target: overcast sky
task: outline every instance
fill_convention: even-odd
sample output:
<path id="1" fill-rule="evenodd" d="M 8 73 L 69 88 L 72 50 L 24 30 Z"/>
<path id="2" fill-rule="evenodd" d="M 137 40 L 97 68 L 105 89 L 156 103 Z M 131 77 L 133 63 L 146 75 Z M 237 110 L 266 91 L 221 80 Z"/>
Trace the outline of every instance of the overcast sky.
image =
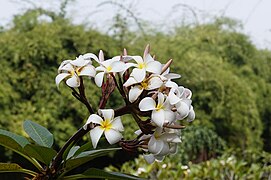
<path id="1" fill-rule="evenodd" d="M 125 0 L 115 0 L 115 2 L 121 3 L 125 2 L 125 6 L 129 8 L 136 16 L 149 22 L 152 24 L 168 24 L 166 25 L 177 23 L 184 17 L 190 20 L 195 19 L 195 17 L 190 9 L 192 9 L 195 13 L 200 22 L 207 21 L 208 17 L 222 15 L 234 18 L 240 20 L 244 26 L 243 32 L 251 36 L 251 38 L 258 47 L 271 49 L 271 0 Z M 102 29 L 106 24 L 110 24 L 113 17 L 120 8 L 116 6 L 108 4 L 97 6 L 101 3 L 106 1 L 102 0 L 74 0 L 68 7 L 68 16 L 78 23 L 86 23 L 94 25 L 97 27 Z M 59 1 L 53 0 L 39 0 L 41 1 L 33 0 L 0 0 L 0 25 L 7 25 L 15 14 L 21 13 L 29 7 L 40 6 L 51 9 L 59 10 Z M 28 2 L 35 2 L 32 4 Z"/>

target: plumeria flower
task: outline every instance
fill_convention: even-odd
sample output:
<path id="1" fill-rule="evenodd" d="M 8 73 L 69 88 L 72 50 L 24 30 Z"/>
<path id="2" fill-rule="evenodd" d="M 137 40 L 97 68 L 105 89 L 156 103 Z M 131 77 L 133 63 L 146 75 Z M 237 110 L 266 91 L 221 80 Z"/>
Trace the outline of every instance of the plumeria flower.
<path id="1" fill-rule="evenodd" d="M 177 88 L 171 88 L 168 97 L 169 101 L 171 105 L 175 105 L 176 108 L 178 113 L 177 118 L 181 120 L 187 117 L 189 118 L 186 120 L 190 121 L 194 120 L 195 116 L 195 113 L 191 104 L 192 103 L 191 96 L 192 98 L 192 93 L 189 89 L 182 87 L 184 86 L 180 86 Z"/>
<path id="2" fill-rule="evenodd" d="M 165 130 L 165 128 L 163 128 L 157 127 L 155 131 L 152 135 L 148 143 L 148 151 L 152 154 L 145 155 L 144 157 L 148 163 L 152 163 L 155 160 L 159 161 L 163 160 L 164 156 L 168 154 L 172 154 L 176 152 L 177 148 L 177 143 L 180 143 L 181 141 L 180 137 L 177 134 L 176 130 Z"/>
<path id="3" fill-rule="evenodd" d="M 134 85 L 131 89 L 129 91 L 129 100 L 130 102 L 134 102 L 141 94 L 144 90 L 153 90 L 159 88 L 163 85 L 163 82 L 159 76 L 160 75 L 154 76 L 156 75 L 151 75 L 150 77 L 144 80 L 140 83 L 137 83 L 135 79 L 134 78 L 130 78 L 125 82 L 123 86 L 127 87 L 132 85 Z M 136 84 L 135 86 L 134 84 Z"/>
<path id="4" fill-rule="evenodd" d="M 109 59 L 104 61 L 104 59 L 102 51 L 100 51 L 99 57 L 99 61 L 97 62 L 101 65 L 96 68 L 96 71 L 100 71 L 95 77 L 95 82 L 98 87 L 101 87 L 103 82 L 104 75 L 110 73 L 122 72 L 122 71 L 126 70 L 126 66 L 124 62 L 120 61 L 116 58 L 112 59 Z"/>
<path id="5" fill-rule="evenodd" d="M 130 75 L 130 77 L 133 77 L 136 81 L 138 83 L 142 82 L 145 78 L 146 74 L 146 71 L 152 73 L 157 74 L 161 74 L 162 69 L 162 65 L 160 62 L 156 61 L 152 58 L 150 54 L 146 54 L 143 59 L 141 56 L 132 56 L 134 60 L 135 60 L 137 64 L 131 63 L 127 63 L 126 67 L 127 66 L 130 67 L 134 66 L 135 67 Z"/>
<path id="6" fill-rule="evenodd" d="M 94 77 L 96 73 L 94 66 L 92 66 L 91 58 L 92 58 L 94 54 L 90 53 L 87 54 L 82 56 L 80 56 L 74 60 L 67 60 L 63 61 L 58 70 L 59 74 L 56 76 L 55 81 L 57 86 L 59 86 L 60 83 L 63 79 L 68 78 L 66 81 L 66 84 L 71 87 L 75 88 L 80 86 L 80 81 L 79 77 L 81 76 L 85 76 Z"/>
<path id="7" fill-rule="evenodd" d="M 124 130 L 120 117 L 118 117 L 114 118 L 114 110 L 112 109 L 100 109 L 99 112 L 100 116 L 95 114 L 90 115 L 84 127 L 85 130 L 87 126 L 87 125 L 91 123 L 95 123 L 97 126 L 93 129 L 90 132 L 90 134 L 92 142 L 94 148 L 96 148 L 99 140 L 103 133 L 104 133 L 107 140 L 110 144 L 112 144 L 116 143 L 123 137 L 121 133 L 120 132 L 124 131 Z"/>
<path id="8" fill-rule="evenodd" d="M 181 77 L 181 75 L 174 73 L 170 73 L 170 68 L 167 68 L 167 70 L 161 74 L 161 76 L 163 80 L 166 87 L 173 88 L 178 88 L 178 84 L 170 80 L 174 79 L 177 79 Z"/>
<path id="9" fill-rule="evenodd" d="M 163 127 L 164 123 L 169 122 L 167 123 L 172 123 L 176 118 L 175 114 L 172 110 L 171 112 L 171 107 L 172 107 L 169 102 L 162 93 L 158 92 L 158 102 L 156 103 L 153 98 L 149 97 L 147 97 L 141 100 L 141 101 L 139 104 L 139 109 L 142 111 L 148 111 L 152 110 L 151 119 L 157 126 L 162 127 Z"/>

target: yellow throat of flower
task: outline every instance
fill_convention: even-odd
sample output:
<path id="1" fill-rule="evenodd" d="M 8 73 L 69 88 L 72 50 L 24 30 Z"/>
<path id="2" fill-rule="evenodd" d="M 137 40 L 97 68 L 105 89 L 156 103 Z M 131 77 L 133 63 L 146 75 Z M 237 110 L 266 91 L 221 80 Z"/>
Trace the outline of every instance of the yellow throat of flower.
<path id="1" fill-rule="evenodd" d="M 101 126 L 102 129 L 106 131 L 106 130 L 110 130 L 112 127 L 112 126 L 109 119 L 104 119 L 106 120 L 102 121 Z"/>

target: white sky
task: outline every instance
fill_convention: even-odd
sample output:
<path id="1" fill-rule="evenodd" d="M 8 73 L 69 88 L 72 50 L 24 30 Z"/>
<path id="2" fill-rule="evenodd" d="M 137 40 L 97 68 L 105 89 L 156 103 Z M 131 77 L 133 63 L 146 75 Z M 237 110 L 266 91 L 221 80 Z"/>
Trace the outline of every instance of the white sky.
<path id="1" fill-rule="evenodd" d="M 115 0 L 115 2 L 121 3 L 125 2 L 126 7 L 130 5 L 130 9 L 136 16 L 153 24 L 165 24 L 165 28 L 168 25 L 180 22 L 182 17 L 193 18 L 192 14 L 189 8 L 185 8 L 179 4 L 184 4 L 194 9 L 194 10 L 199 18 L 200 22 L 206 21 L 207 17 L 224 14 L 226 16 L 240 20 L 244 26 L 244 33 L 250 35 L 252 40 L 258 47 L 271 49 L 271 0 L 125 0 Z M 102 29 L 108 24 L 112 23 L 112 18 L 120 8 L 109 4 L 98 6 L 101 3 L 107 0 L 76 0 L 70 4 L 68 10 L 68 16 L 78 23 L 88 23 Z M 59 10 L 59 1 L 53 0 L 0 0 L 0 25 L 5 25 L 11 20 L 13 15 L 21 13 L 26 9 L 34 6 L 30 2 L 34 2 L 33 4 L 51 9 Z"/>

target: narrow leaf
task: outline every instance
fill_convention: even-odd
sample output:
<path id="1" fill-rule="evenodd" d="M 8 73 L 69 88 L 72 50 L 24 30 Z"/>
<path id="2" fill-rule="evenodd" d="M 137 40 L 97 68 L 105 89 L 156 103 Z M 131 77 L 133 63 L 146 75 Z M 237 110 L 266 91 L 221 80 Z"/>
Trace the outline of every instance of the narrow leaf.
<path id="1" fill-rule="evenodd" d="M 29 141 L 25 138 L 24 137 L 13 133 L 5 130 L 0 129 L 0 134 L 7 136 L 11 138 L 19 144 L 20 144 L 21 147 L 23 147 L 27 144 L 29 144 Z"/>
<path id="2" fill-rule="evenodd" d="M 117 172 L 108 172 L 100 169 L 93 168 L 89 169 L 83 173 L 82 174 L 67 176 L 63 178 L 67 180 L 75 179 L 79 179 L 94 178 L 104 179 L 117 180 L 143 180 L 143 178 L 137 177 L 132 175 L 124 174 Z"/>
<path id="3" fill-rule="evenodd" d="M 56 156 L 57 152 L 51 148 L 35 145 L 30 144 L 26 145 L 24 149 L 26 153 L 30 156 L 47 165 L 49 165 L 53 158 Z"/>
<path id="4" fill-rule="evenodd" d="M 70 157 L 74 156 L 75 152 L 77 152 L 77 150 L 81 147 L 79 146 L 75 146 L 71 148 L 66 158 L 67 159 L 72 158 Z"/>
<path id="5" fill-rule="evenodd" d="M 67 172 L 89 161 L 98 157 L 100 157 L 106 155 L 111 152 L 113 152 L 117 150 L 119 150 L 122 148 L 112 148 L 108 149 L 104 149 L 96 150 L 86 151 L 81 153 L 77 156 L 74 158 L 67 160 L 66 163 L 65 171 Z"/>
<path id="6" fill-rule="evenodd" d="M 53 136 L 46 128 L 36 123 L 29 120 L 26 120 L 23 125 L 25 131 L 30 137 L 32 139 L 38 144 L 42 146 L 48 147 L 50 148 L 53 144 L 54 141 Z"/>

